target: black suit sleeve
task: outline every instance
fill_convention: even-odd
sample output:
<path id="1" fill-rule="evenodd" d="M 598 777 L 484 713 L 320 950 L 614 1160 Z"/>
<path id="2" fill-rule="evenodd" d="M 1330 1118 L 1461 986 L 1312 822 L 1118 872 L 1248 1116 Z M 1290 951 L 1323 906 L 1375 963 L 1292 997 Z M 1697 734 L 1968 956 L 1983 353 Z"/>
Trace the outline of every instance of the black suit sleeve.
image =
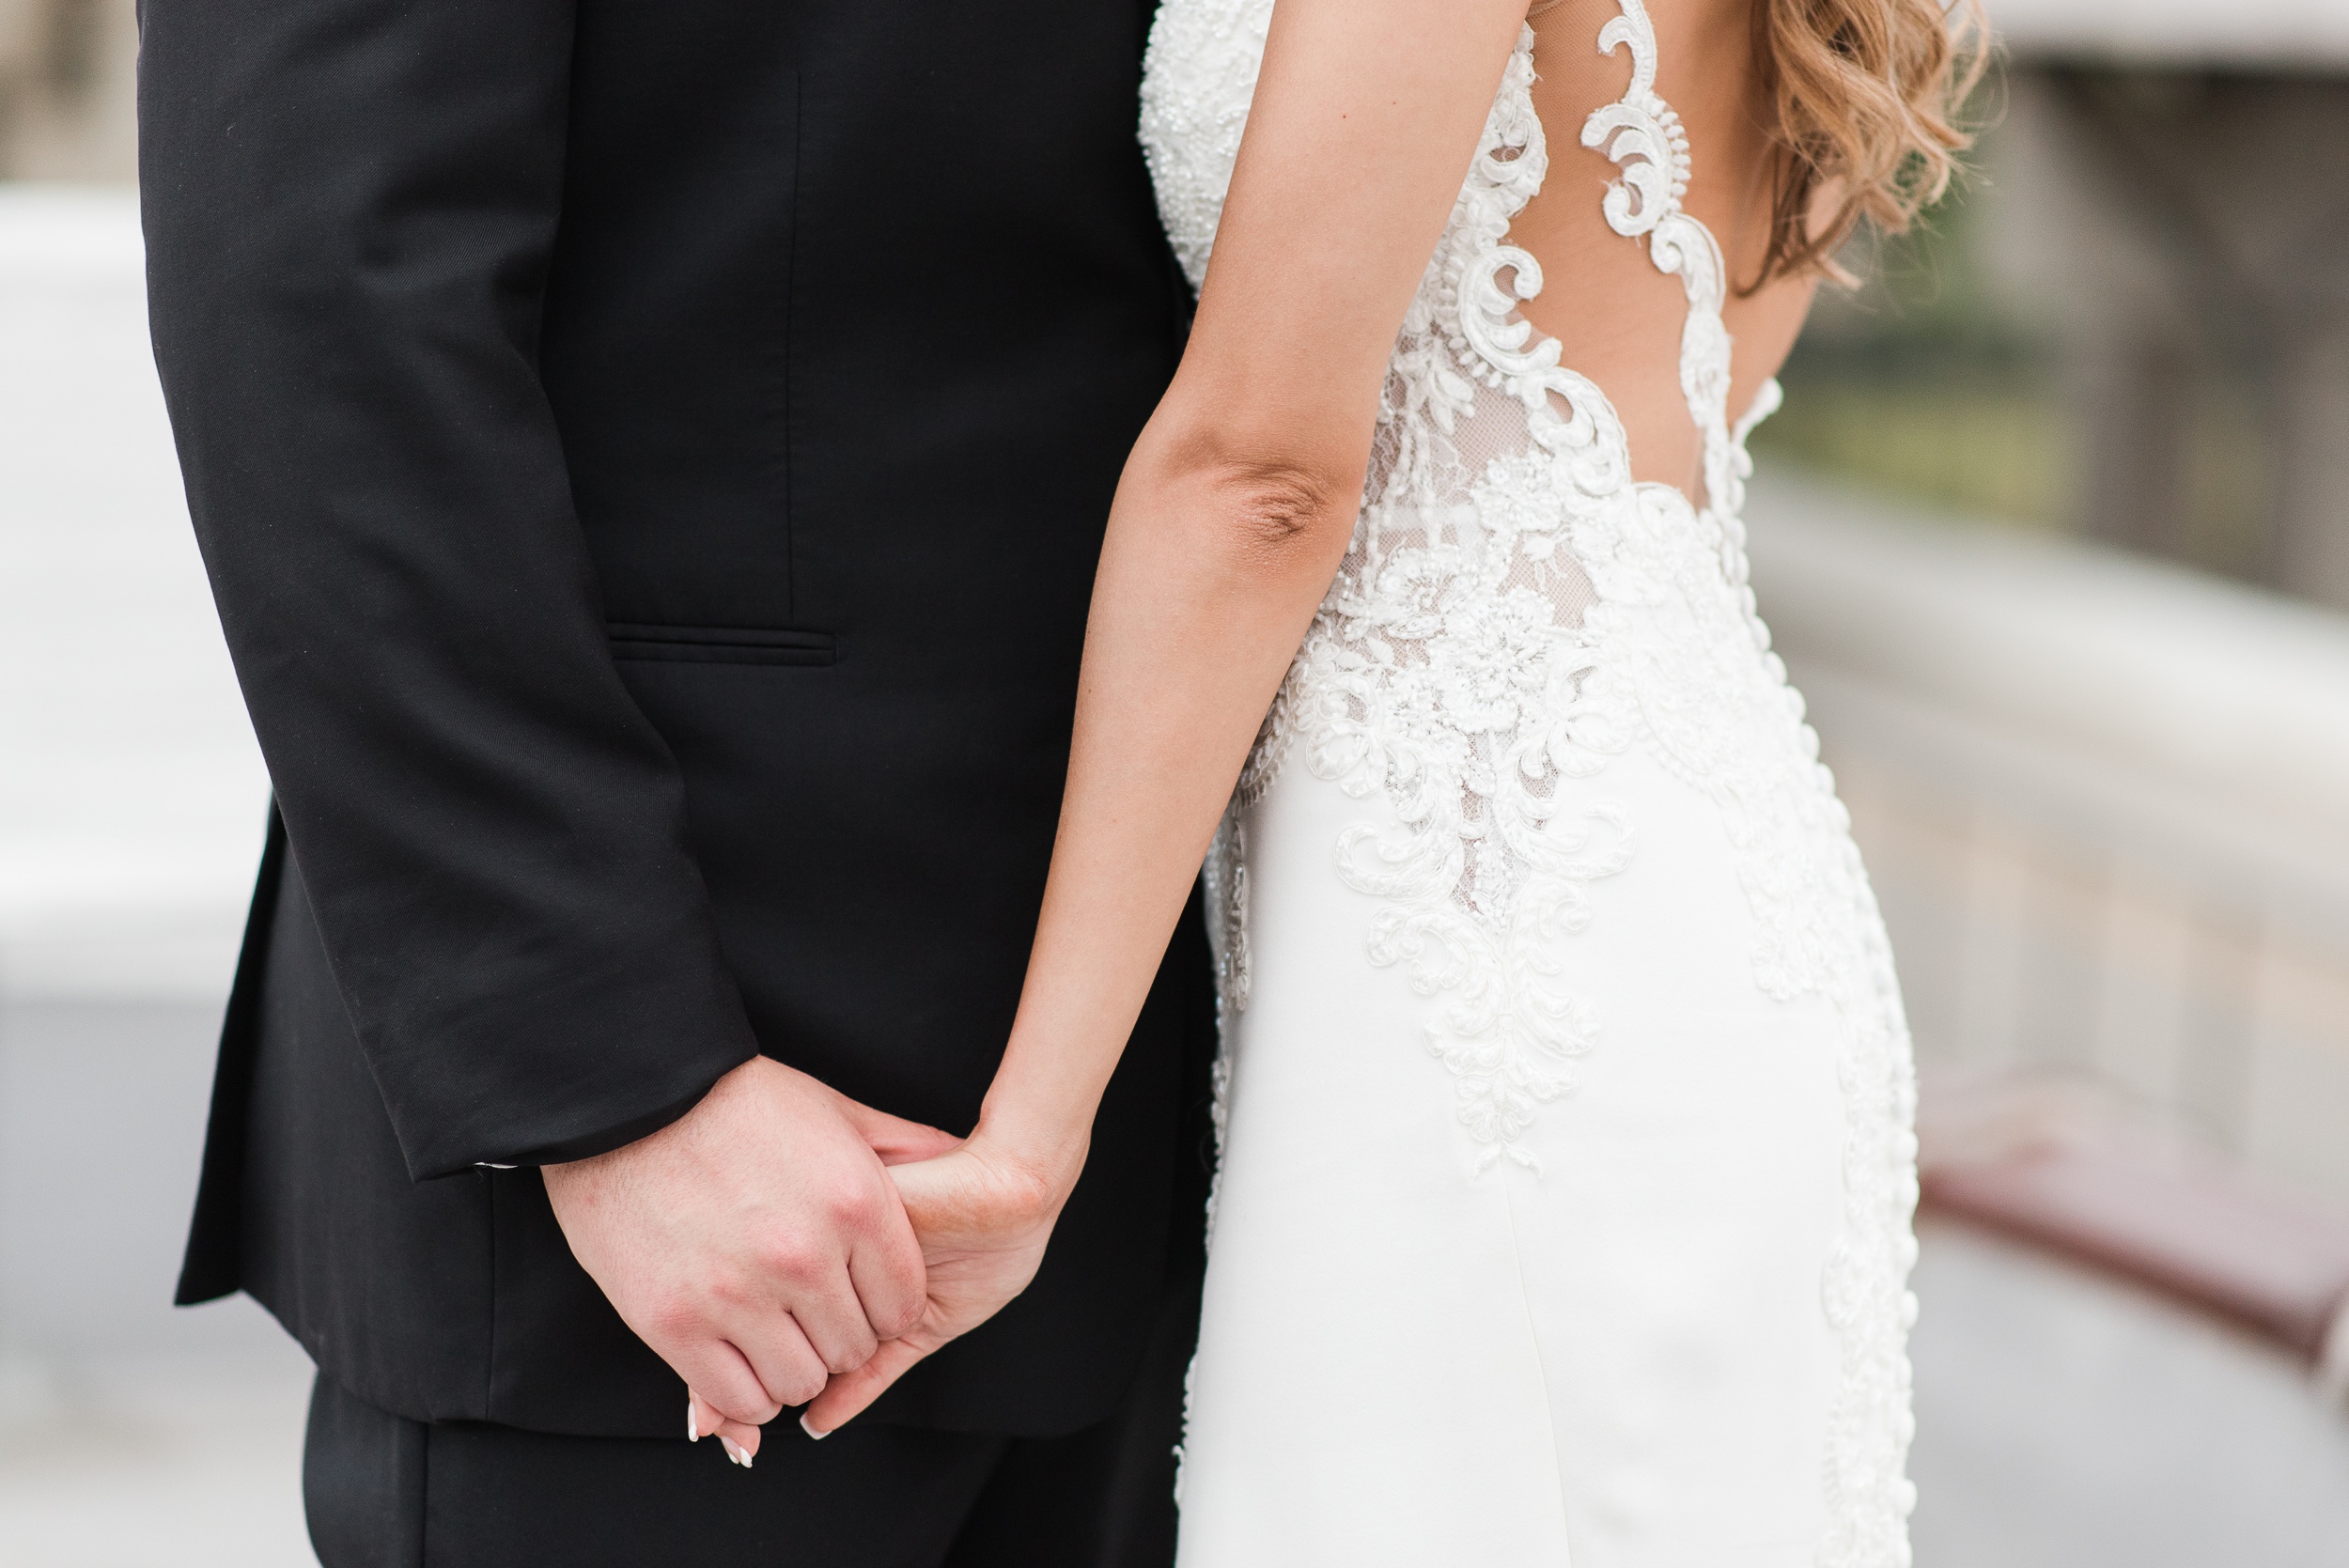
<path id="1" fill-rule="evenodd" d="M 674 758 L 617 678 L 535 345 L 563 177 L 573 0 L 146 0 L 143 9 L 141 172 L 155 345 L 196 529 L 234 659 L 332 968 L 414 1178 L 489 1161 L 539 1163 L 614 1147 L 676 1117 L 756 1048 L 684 835 L 683 789 Z"/>

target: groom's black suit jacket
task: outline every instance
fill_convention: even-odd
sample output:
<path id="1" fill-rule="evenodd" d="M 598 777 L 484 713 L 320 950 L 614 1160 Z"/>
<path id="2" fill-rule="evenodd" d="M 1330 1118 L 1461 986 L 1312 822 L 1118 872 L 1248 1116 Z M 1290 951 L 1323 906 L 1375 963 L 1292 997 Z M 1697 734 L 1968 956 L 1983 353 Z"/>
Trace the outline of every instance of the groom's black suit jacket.
<path id="1" fill-rule="evenodd" d="M 141 168 L 154 334 L 194 517 L 280 808 L 228 1019 L 182 1300 L 249 1289 L 355 1394 L 397 1414 L 613 1436 L 677 1432 L 681 1389 L 575 1266 L 531 1165 L 614 1148 L 681 1114 L 725 1071 L 763 1050 L 883 1109 L 961 1131 L 972 1123 L 1013 1014 L 1054 830 L 1088 590 L 1117 470 L 1176 362 L 1188 298 L 1160 237 L 1133 131 L 1146 0 L 145 0 Z M 909 1377 L 887 1410 L 920 1424 L 1047 1435 L 1097 1420 L 1122 1390 L 1166 1283 L 1198 1254 L 1196 1071 L 1213 1026 L 1203 939 L 1187 921 L 1100 1116 L 1090 1164 L 1035 1284 L 996 1320 Z"/>

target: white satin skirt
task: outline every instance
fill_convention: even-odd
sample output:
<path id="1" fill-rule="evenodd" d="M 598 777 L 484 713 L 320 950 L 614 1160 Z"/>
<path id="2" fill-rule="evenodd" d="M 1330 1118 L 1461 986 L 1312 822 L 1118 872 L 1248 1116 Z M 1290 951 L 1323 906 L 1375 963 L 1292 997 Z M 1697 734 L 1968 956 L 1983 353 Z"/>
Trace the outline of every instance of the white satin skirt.
<path id="1" fill-rule="evenodd" d="M 1250 999 L 1226 1023 L 1225 1138 L 1180 1486 L 1180 1568 L 1807 1568 L 1835 1556 L 1829 1430 L 1847 1373 L 1823 1290 L 1845 1213 L 1844 1025 L 1824 995 L 1774 1001 L 1756 984 L 1753 920 L 1718 808 L 1635 749 L 1594 781 L 1637 829 L 1626 867 L 1590 884 L 1591 920 L 1546 952 L 1595 1021 L 1572 1090 L 1536 1109 L 1514 1157 L 1495 1159 L 1462 1119 L 1459 1083 L 1427 1041 L 1439 996 L 1420 994 L 1404 964 L 1373 962 L 1369 939 L 1379 899 L 1349 889 L 1334 863 L 1341 833 L 1392 809 L 1383 797 L 1353 799 L 1292 758 L 1243 820 Z"/>

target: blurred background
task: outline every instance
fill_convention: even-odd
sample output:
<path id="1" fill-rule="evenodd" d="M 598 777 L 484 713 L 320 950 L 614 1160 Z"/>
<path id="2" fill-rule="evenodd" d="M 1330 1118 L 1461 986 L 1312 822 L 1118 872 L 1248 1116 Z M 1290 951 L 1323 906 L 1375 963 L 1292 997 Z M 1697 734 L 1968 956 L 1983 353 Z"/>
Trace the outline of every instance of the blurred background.
<path id="1" fill-rule="evenodd" d="M 1865 287 L 1824 300 L 1784 376 L 1788 407 L 1760 430 L 1750 521 L 1762 601 L 1841 780 L 1893 929 L 1924 1073 L 1915 1531 L 1920 1568 L 2349 1568 L 2349 2 L 2320 0 L 1991 0 L 2008 59 L 1984 90 L 1977 173 L 1921 234 L 1864 258 Z M 131 116 L 135 30 L 128 0 L 0 0 L 0 1562 L 15 1568 L 308 1564 L 297 1487 L 306 1360 L 248 1301 L 167 1307 L 195 1172 L 213 1041 L 259 841 L 267 790 L 192 544 L 145 334 Z"/>

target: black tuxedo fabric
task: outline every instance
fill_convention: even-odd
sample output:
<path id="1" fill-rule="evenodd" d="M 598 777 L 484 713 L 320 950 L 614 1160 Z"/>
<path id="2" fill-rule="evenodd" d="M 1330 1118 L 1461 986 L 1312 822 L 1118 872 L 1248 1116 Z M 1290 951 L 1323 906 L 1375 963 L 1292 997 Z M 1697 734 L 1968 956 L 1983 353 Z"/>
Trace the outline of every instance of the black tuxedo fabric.
<path id="1" fill-rule="evenodd" d="M 1159 231 L 1132 129 L 1147 8 L 1139 0 L 145 0 L 141 20 L 142 184 L 155 343 L 198 536 L 279 806 L 227 1026 L 182 1300 L 252 1289 L 353 1395 L 395 1415 L 591 1435 L 672 1436 L 679 1389 L 575 1267 L 528 1168 L 616 1147 L 683 1113 L 723 1072 L 763 1050 L 879 1107 L 959 1131 L 972 1124 L 1013 1012 L 1051 842 L 1090 580 L 1117 470 L 1178 357 L 1186 296 Z M 1046 1436 L 1102 1420 L 1129 1378 L 1169 1273 L 1197 1254 L 1195 1088 L 1213 1028 L 1204 943 L 1188 920 L 1100 1115 L 1090 1165 L 1035 1285 L 998 1319 L 909 1377 L 882 1420 Z"/>
<path id="2" fill-rule="evenodd" d="M 1183 1381 L 1197 1330 L 1198 1273 L 1169 1296 L 1136 1379 L 1107 1421 L 1059 1438 L 1020 1438 L 855 1421 L 817 1443 L 786 1422 L 770 1429 L 750 1472 L 729 1465 L 716 1442 L 552 1436 L 480 1423 L 420 1423 L 377 1411 L 321 1375 L 313 1395 L 303 1485 L 312 1539 L 324 1568 L 633 1568 L 684 1561 L 771 1568 L 1167 1568 L 1175 1556 L 1175 1448 L 1181 1437 Z"/>

